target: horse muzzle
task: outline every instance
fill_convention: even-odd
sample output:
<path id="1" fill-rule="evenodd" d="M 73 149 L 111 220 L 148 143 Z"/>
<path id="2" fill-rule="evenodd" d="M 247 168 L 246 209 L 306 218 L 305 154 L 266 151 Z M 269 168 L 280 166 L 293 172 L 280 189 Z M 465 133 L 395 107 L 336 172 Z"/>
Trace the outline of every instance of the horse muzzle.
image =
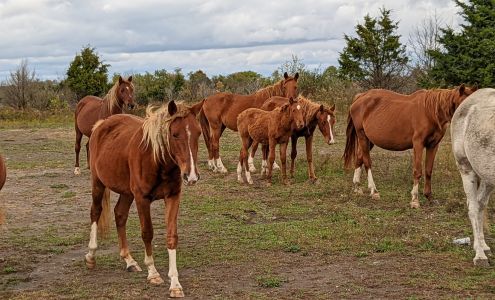
<path id="1" fill-rule="evenodd" d="M 200 175 L 198 174 L 189 175 L 185 173 L 182 175 L 183 183 L 186 185 L 193 185 L 200 179 Z"/>
<path id="2" fill-rule="evenodd" d="M 131 110 L 135 108 L 133 107 L 137 106 L 133 103 L 128 103 L 127 106 L 128 109 Z"/>

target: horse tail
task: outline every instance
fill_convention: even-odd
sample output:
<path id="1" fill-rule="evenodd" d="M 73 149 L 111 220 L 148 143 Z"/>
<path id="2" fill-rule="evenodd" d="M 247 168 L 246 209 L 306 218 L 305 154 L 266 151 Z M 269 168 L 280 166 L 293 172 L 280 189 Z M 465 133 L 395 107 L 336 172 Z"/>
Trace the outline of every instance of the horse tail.
<path id="1" fill-rule="evenodd" d="M 203 106 L 200 111 L 199 115 L 199 119 L 202 130 L 202 132 L 207 149 L 210 149 L 210 129 L 209 122 L 204 112 L 204 106 Z"/>
<path id="2" fill-rule="evenodd" d="M 355 159 L 357 145 L 358 147 L 356 136 L 356 131 L 351 114 L 349 111 L 348 120 L 348 121 L 346 133 L 346 143 L 343 157 L 344 159 L 344 166 L 345 168 L 349 168 L 353 159 Z"/>
<path id="3" fill-rule="evenodd" d="M 107 188 L 105 188 L 102 201 L 102 209 L 99 220 L 98 221 L 98 229 L 101 237 L 106 237 L 108 234 L 110 230 L 110 220 L 111 218 L 110 213 L 111 215 L 110 208 L 110 190 Z"/>

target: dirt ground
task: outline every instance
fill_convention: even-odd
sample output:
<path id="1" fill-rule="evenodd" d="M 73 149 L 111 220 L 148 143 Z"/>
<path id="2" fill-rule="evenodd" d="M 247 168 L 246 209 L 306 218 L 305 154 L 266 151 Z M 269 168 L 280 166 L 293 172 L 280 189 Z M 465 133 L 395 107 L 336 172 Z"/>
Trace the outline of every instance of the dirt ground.
<path id="1" fill-rule="evenodd" d="M 422 199 L 423 207 L 415 212 L 408 208 L 411 177 L 410 152 L 393 153 L 377 150 L 372 153 L 376 167 L 375 180 L 382 197 L 377 200 L 351 193 L 352 174 L 342 169 L 341 155 L 346 137 L 340 129 L 336 146 L 323 145 L 318 131 L 315 156 L 318 185 L 307 183 L 304 143 L 300 141 L 296 178 L 290 186 L 283 186 L 277 179 L 272 187 L 267 189 L 256 174 L 254 187 L 236 183 L 235 165 L 238 154 L 238 137 L 228 131 L 222 139 L 221 151 L 229 171 L 228 175 L 214 174 L 206 170 L 206 156 L 202 141 L 199 155 L 201 178 L 197 185 L 185 188 L 180 213 L 178 259 L 179 277 L 187 299 L 367 299 L 387 298 L 402 299 L 443 298 L 495 298 L 495 271 L 493 267 L 482 269 L 471 266 L 474 252 L 470 246 L 452 245 L 452 239 L 471 235 L 460 180 L 450 156 L 448 140 L 440 149 L 434 171 L 433 188 L 438 204 L 429 204 Z M 115 229 L 108 239 L 99 239 L 96 269 L 87 271 L 83 261 L 89 239 L 90 182 L 84 154 L 81 162 L 83 174 L 77 177 L 73 173 L 73 133 L 70 127 L 61 128 L 0 130 L 0 152 L 7 158 L 8 178 L 5 187 L 0 193 L 0 205 L 6 212 L 5 224 L 0 225 L 0 299 L 156 299 L 168 297 L 168 282 L 160 286 L 151 286 L 146 281 L 147 272 L 127 273 L 119 257 Z M 165 280 L 168 269 L 168 259 L 165 246 L 163 200 L 152 204 L 155 233 L 154 245 L 157 268 Z M 144 270 L 143 255 L 144 247 L 140 237 L 139 223 L 134 205 L 128 223 L 128 235 L 133 255 Z M 491 224 L 488 236 L 493 236 L 495 229 Z M 493 239 L 487 239 L 490 245 L 495 246 Z"/>

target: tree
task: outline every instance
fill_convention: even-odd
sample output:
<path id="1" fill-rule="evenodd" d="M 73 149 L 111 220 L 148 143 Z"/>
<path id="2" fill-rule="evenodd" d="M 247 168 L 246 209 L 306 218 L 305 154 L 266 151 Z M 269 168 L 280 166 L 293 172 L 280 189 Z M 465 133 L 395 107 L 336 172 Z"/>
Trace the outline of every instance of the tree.
<path id="1" fill-rule="evenodd" d="M 33 71 L 29 70 L 28 61 L 23 59 L 17 69 L 13 72 L 10 72 L 9 78 L 7 79 L 5 92 L 6 94 L 6 103 L 11 106 L 18 109 L 23 109 L 27 108 L 29 104 L 35 97 L 34 85 L 36 81 L 35 77 L 36 77 L 34 69 Z"/>
<path id="2" fill-rule="evenodd" d="M 407 67 L 408 60 L 405 47 L 400 41 L 400 35 L 396 34 L 398 27 L 398 22 L 393 22 L 390 17 L 391 11 L 384 8 L 380 10 L 381 15 L 377 18 L 373 18 L 366 14 L 364 20 L 364 24 L 357 24 L 356 29 L 357 37 L 343 36 L 346 42 L 346 46 L 340 54 L 339 61 L 341 74 L 344 78 L 359 82 L 363 88 L 384 88 L 396 90 L 400 88 L 403 84 L 403 80 Z"/>
<path id="3" fill-rule="evenodd" d="M 479 0 L 462 1 L 456 0 L 456 4 L 461 8 L 460 14 L 464 20 L 460 32 L 456 32 L 453 28 L 448 27 L 441 30 L 442 34 L 439 40 L 444 49 L 432 50 L 430 53 L 435 61 L 435 64 L 430 73 L 430 78 L 440 86 L 458 85 L 462 83 L 471 84 L 477 84 L 482 87 L 495 86 L 495 2 L 491 1 Z"/>
<path id="4" fill-rule="evenodd" d="M 101 61 L 94 47 L 87 46 L 82 49 L 80 54 L 77 54 L 67 70 L 67 76 L 66 83 L 74 92 L 79 99 L 87 95 L 103 96 L 108 90 L 108 70 L 109 64 L 105 64 Z"/>

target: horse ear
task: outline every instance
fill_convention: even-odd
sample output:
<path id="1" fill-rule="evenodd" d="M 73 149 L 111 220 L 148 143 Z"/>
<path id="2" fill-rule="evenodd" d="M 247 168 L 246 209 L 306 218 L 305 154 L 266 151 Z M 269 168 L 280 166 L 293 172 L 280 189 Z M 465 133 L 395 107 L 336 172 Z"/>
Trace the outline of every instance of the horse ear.
<path id="1" fill-rule="evenodd" d="M 322 112 L 324 111 L 324 105 L 320 105 L 319 111 Z"/>
<path id="2" fill-rule="evenodd" d="M 123 80 L 123 79 L 119 74 L 119 84 L 122 84 Z"/>
<path id="3" fill-rule="evenodd" d="M 132 75 L 128 77 L 128 82 L 132 82 Z"/>
<path id="4" fill-rule="evenodd" d="M 333 104 L 330 108 L 331 111 L 335 111 L 335 104 Z"/>
<path id="5" fill-rule="evenodd" d="M 288 79 L 288 77 L 289 77 L 287 72 L 284 72 L 284 79 Z"/>
<path id="6" fill-rule="evenodd" d="M 299 73 L 297 71 L 294 77 L 296 81 L 297 81 L 299 77 Z"/>
<path id="7" fill-rule="evenodd" d="M 291 98 L 290 96 L 289 101 L 290 106 L 291 105 L 295 102 L 292 96 Z"/>
<path id="8" fill-rule="evenodd" d="M 459 91 L 460 95 L 463 95 L 465 91 L 465 85 L 463 84 L 461 84 L 459 88 Z"/>
<path id="9" fill-rule="evenodd" d="M 200 111 L 205 101 L 205 99 L 202 100 L 194 105 L 190 108 L 191 112 L 195 115 L 197 115 Z"/>
<path id="10" fill-rule="evenodd" d="M 173 116 L 177 111 L 177 107 L 174 101 L 172 99 L 168 104 L 168 112 L 170 116 Z"/>

